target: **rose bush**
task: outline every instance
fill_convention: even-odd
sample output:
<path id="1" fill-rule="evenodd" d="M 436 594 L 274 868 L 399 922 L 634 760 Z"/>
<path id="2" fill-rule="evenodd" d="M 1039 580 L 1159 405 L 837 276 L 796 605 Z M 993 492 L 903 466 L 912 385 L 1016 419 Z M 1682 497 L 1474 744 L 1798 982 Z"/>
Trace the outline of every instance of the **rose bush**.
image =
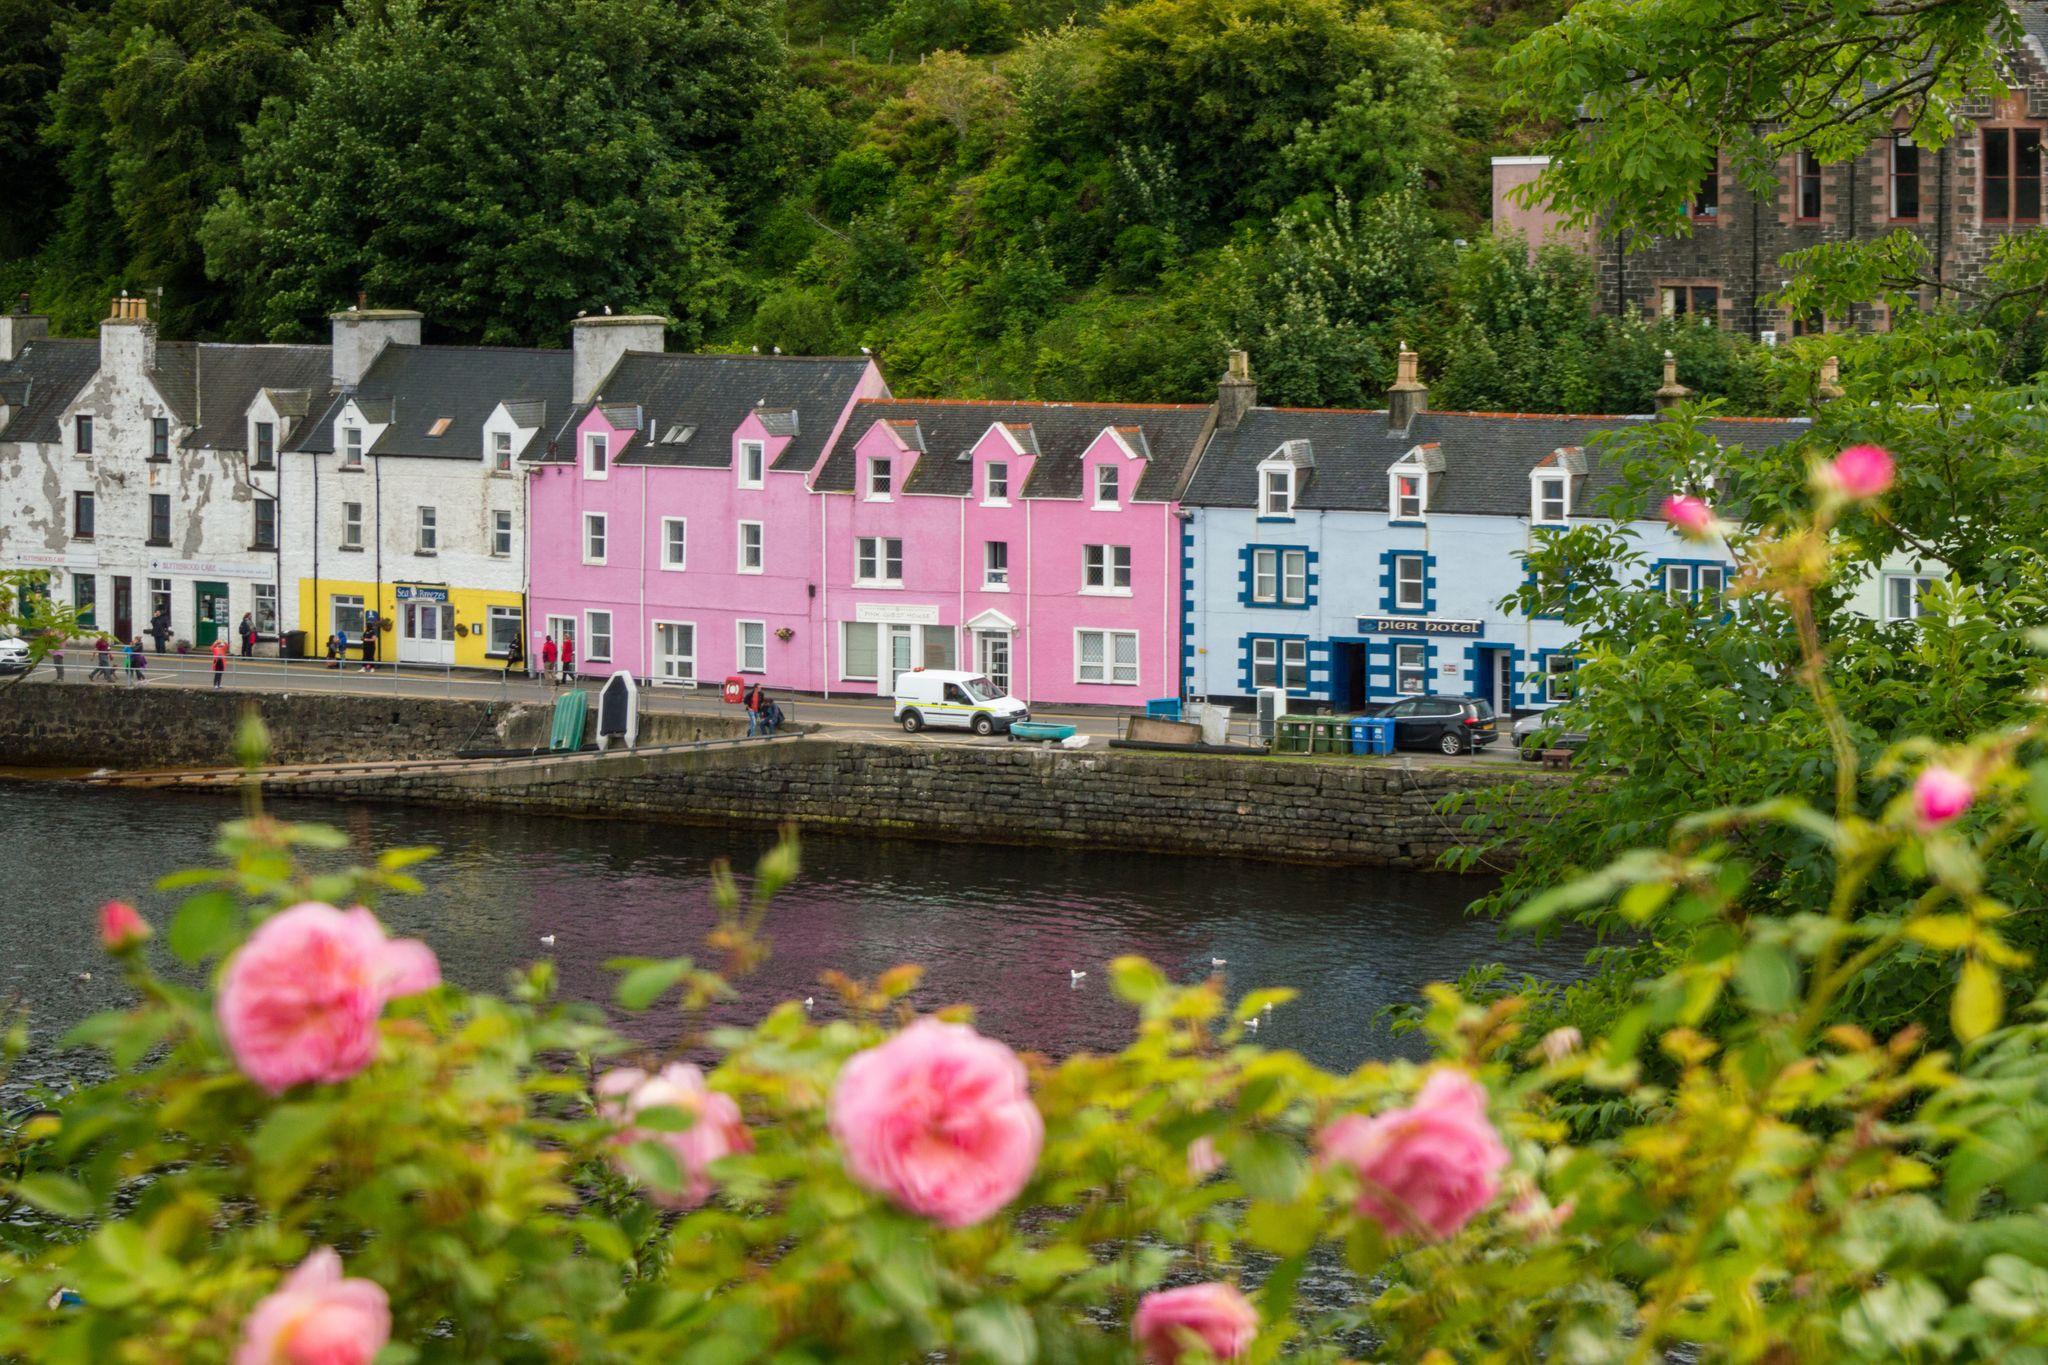
<path id="1" fill-rule="evenodd" d="M 191 894 L 160 934 L 119 913 L 104 928 L 138 1003 L 83 1023 L 70 1040 L 101 1051 L 108 1073 L 15 1120 L 0 1143 L 0 1357 L 29 1361 L 646 1361 L 1292 1359 L 1655 1361 L 1681 1346 L 1689 1358 L 1750 1361 L 2037 1360 L 2048 1351 L 2048 1017 L 2012 932 L 2039 904 L 1997 890 L 2037 884 L 2048 799 L 2038 713 L 1965 742 L 1902 739 L 1861 763 L 1807 629 L 1811 719 L 1838 761 L 1831 809 L 1769 796 L 1676 818 L 1669 837 L 1531 899 L 1517 914 L 1529 926 L 1598 906 L 1660 945 L 1663 968 L 1634 982 L 1603 1036 L 1528 1026 L 1522 1000 L 1428 991 L 1429 1062 L 1372 1062 L 1341 1076 L 1253 1043 L 1247 1024 L 1290 997 L 1282 990 L 1226 1002 L 1220 980 L 1180 984 L 1135 958 L 1112 963 L 1113 988 L 1133 1007 L 1134 1041 L 1114 1055 L 1024 1056 L 973 1031 L 967 1006 L 920 1000 L 915 968 L 835 984 L 842 1016 L 821 1022 L 792 1000 L 747 1028 L 708 1022 L 730 979 L 759 961 L 765 908 L 797 871 L 793 844 L 762 860 L 749 899 L 718 877 L 717 971 L 688 960 L 618 962 L 621 1007 L 678 1009 L 664 1048 L 628 1044 L 589 1006 L 558 1001 L 545 963 L 496 996 L 445 986 L 424 946 L 390 941 L 365 906 L 415 888 L 412 849 L 346 875 L 307 871 L 302 850 L 343 846 L 340 835 L 250 815 L 224 831 L 228 867 L 166 880 Z M 1827 518 L 1876 477 L 1815 468 L 1815 514 L 1749 544 L 1740 594 L 1783 599 L 1795 624 L 1826 565 Z M 1952 1048 L 1916 1025 L 1874 1032 L 1844 1006 L 1871 973 L 1905 962 L 1943 1003 Z M 1750 892 L 1784 871 L 1751 851 L 1792 847 L 1823 894 L 1783 915 L 1748 914 Z M 195 989 L 155 971 L 158 944 L 212 973 Z"/>

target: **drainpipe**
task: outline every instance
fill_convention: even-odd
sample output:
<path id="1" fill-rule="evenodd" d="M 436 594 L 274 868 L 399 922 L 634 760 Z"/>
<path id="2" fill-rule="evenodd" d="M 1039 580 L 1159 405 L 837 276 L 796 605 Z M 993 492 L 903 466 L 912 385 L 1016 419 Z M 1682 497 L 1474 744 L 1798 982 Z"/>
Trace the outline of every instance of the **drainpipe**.
<path id="1" fill-rule="evenodd" d="M 959 512 L 957 541 L 958 575 L 957 580 L 959 625 L 956 629 L 956 667 L 968 672 L 976 671 L 968 666 L 968 656 L 972 650 L 972 641 L 966 627 L 968 616 L 966 609 L 967 588 L 965 510 L 967 500 L 964 496 L 958 503 Z"/>
<path id="2" fill-rule="evenodd" d="M 1033 541 L 1033 506 L 1031 501 L 1023 498 L 1021 483 L 1018 493 L 1025 506 L 1026 514 L 1025 602 L 1024 633 L 1026 706 L 1034 705 L 1035 689 L 1035 637 L 1032 632 L 1033 607 L 1035 599 L 1034 564 L 1032 551 Z"/>
<path id="3" fill-rule="evenodd" d="M 1935 259 L 1937 294 L 1937 302 L 1941 302 L 1945 293 L 1945 263 L 1948 217 L 1948 190 L 1949 144 L 1944 143 L 1937 155 L 1937 237 Z"/>
<path id="4" fill-rule="evenodd" d="M 1162 696 L 1169 692 L 1178 699 L 1183 696 L 1178 674 L 1178 637 L 1173 627 L 1180 608 L 1182 592 L 1176 583 L 1173 567 L 1178 549 L 1178 524 L 1172 514 L 1172 504 L 1162 504 L 1160 508 L 1164 559 L 1163 588 L 1165 599 L 1162 605 L 1163 626 L 1162 653 L 1163 663 L 1171 672 L 1164 680 L 1173 684 L 1170 688 L 1162 688 Z"/>
<path id="5" fill-rule="evenodd" d="M 820 557 L 818 630 L 820 637 L 819 649 L 822 661 L 820 682 L 823 699 L 831 699 L 829 587 L 829 495 L 821 493 L 818 497 L 818 509 L 820 513 Z"/>
<path id="6" fill-rule="evenodd" d="M 650 467 L 643 465 L 640 516 L 638 531 L 640 541 L 636 630 L 640 632 L 642 641 L 648 644 L 650 653 L 644 661 L 649 665 L 646 672 L 647 683 L 652 686 L 653 676 L 651 667 L 653 644 L 646 612 L 648 520 L 647 516 Z M 616 651 L 616 635 L 612 646 Z"/>
<path id="7" fill-rule="evenodd" d="M 381 637 L 384 617 L 382 597 L 381 552 L 382 545 L 381 522 L 381 457 L 370 455 L 373 478 L 373 492 L 375 545 L 373 571 L 374 575 L 372 601 L 372 609 L 378 614 L 379 630 L 375 633 Z M 374 648 L 379 662 L 386 662 L 380 639 Z M 394 628 L 394 658 L 397 632 Z"/>
<path id="8" fill-rule="evenodd" d="M 317 453 L 308 451 L 307 456 L 310 462 L 312 485 L 312 506 L 311 529 L 313 541 L 312 568 L 312 616 L 317 623 L 320 594 L 320 543 L 318 459 Z M 302 620 L 302 628 L 307 624 Z M 321 642 L 324 652 L 325 642 Z"/>

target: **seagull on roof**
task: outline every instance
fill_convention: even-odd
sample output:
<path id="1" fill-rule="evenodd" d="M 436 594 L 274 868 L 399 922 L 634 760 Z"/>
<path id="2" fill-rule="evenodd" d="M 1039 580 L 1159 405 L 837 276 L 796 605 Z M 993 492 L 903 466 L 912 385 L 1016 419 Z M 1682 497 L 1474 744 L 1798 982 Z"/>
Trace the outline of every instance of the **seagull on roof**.
<path id="1" fill-rule="evenodd" d="M 778 355 L 782 354 L 782 350 L 778 345 L 771 347 L 774 354 Z"/>

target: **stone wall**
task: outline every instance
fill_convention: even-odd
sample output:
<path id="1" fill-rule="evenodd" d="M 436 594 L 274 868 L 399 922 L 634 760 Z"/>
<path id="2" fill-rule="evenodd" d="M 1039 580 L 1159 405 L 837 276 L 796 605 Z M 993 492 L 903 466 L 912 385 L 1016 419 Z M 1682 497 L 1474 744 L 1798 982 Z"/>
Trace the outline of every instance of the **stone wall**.
<path id="1" fill-rule="evenodd" d="M 231 744 L 245 709 L 253 705 L 270 729 L 274 759 L 286 763 L 446 757 L 464 748 L 523 748 L 546 744 L 549 704 L 303 693 L 218 692 L 206 689 L 58 685 L 33 681 L 0 688 L 0 764 L 24 767 L 146 769 L 225 766 L 232 763 Z M 642 714 L 643 745 L 726 737 L 744 730 L 744 722 L 720 716 Z M 595 694 L 587 726 L 595 726 Z"/>
<path id="2" fill-rule="evenodd" d="M 1426 869 L 1461 841 L 1456 819 L 1439 813 L 1436 805 L 1451 793 L 1508 783 L 1560 780 L 1520 767 L 1480 763 L 1443 765 L 1363 760 L 1291 761 L 1126 751 L 1071 751 L 810 737 L 705 750 L 579 759 L 454 775 L 402 775 L 342 781 L 295 781 L 280 790 L 364 799 L 724 825 L 773 825 L 787 821 L 809 829 L 936 840 L 1131 850 Z"/>

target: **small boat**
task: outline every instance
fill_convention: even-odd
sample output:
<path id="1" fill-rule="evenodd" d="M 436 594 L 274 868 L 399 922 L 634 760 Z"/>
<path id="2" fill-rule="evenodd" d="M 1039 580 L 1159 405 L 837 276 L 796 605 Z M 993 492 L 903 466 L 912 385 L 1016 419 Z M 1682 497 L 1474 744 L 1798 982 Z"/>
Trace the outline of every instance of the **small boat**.
<path id="1" fill-rule="evenodd" d="M 1039 742 L 1061 742 L 1074 736 L 1076 732 L 1074 725 L 1027 721 L 1012 723 L 1009 730 L 1009 739 Z"/>

